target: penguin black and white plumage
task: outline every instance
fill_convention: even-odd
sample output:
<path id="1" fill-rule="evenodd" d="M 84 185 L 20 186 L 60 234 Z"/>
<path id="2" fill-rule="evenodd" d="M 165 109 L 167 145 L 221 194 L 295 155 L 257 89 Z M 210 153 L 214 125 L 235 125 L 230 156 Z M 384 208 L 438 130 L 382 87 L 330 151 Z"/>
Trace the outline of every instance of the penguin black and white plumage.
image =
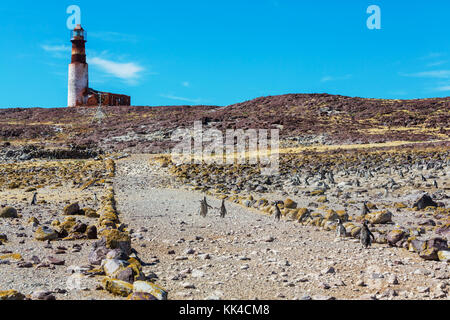
<path id="1" fill-rule="evenodd" d="M 279 221 L 281 218 L 281 212 L 278 206 L 278 202 L 279 203 L 277 200 L 274 204 L 275 206 L 275 219 L 277 219 Z"/>
<path id="2" fill-rule="evenodd" d="M 367 221 L 364 221 L 361 229 L 360 236 L 360 240 L 363 247 L 366 248 L 370 247 L 372 243 L 375 239 L 374 235 L 371 232 L 367 224 Z"/>
<path id="3" fill-rule="evenodd" d="M 206 217 L 208 212 L 208 208 L 212 208 L 207 202 L 206 195 L 203 200 L 200 200 L 201 205 L 200 206 L 200 214 L 202 217 Z"/>
<path id="4" fill-rule="evenodd" d="M 220 210 L 220 214 L 221 218 L 225 218 L 225 217 L 227 213 L 227 211 L 225 205 L 225 198 L 224 200 L 223 198 L 222 203 Z"/>
<path id="5" fill-rule="evenodd" d="M 345 227 L 340 219 L 337 219 L 336 236 L 337 237 L 339 238 L 346 237 L 347 233 Z"/>
<path id="6" fill-rule="evenodd" d="M 31 200 L 31 205 L 36 205 L 37 201 L 37 193 L 36 191 L 33 195 L 32 202 Z"/>

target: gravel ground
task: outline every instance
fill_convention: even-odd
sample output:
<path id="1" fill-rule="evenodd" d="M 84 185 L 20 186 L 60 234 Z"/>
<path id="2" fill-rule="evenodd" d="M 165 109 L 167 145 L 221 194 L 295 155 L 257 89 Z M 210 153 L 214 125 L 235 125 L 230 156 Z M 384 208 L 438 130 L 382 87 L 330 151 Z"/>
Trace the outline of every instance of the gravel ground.
<path id="1" fill-rule="evenodd" d="M 448 264 L 442 262 L 424 261 L 416 254 L 397 248 L 376 244 L 366 250 L 354 239 L 336 240 L 333 232 L 325 232 L 313 227 L 305 227 L 289 221 L 275 222 L 273 218 L 235 204 L 227 202 L 228 214 L 224 220 L 219 217 L 220 200 L 208 197 L 208 203 L 213 207 L 206 218 L 199 216 L 199 207 L 202 194 L 172 187 L 175 183 L 165 170 L 156 164 L 150 164 L 148 155 L 137 155 L 117 162 L 117 175 L 114 183 L 121 220 L 133 228 L 133 245 L 139 253 L 139 257 L 145 262 L 144 273 L 149 274 L 154 273 L 158 283 L 169 291 L 169 299 L 333 299 L 448 299 L 447 292 L 449 273 Z"/>

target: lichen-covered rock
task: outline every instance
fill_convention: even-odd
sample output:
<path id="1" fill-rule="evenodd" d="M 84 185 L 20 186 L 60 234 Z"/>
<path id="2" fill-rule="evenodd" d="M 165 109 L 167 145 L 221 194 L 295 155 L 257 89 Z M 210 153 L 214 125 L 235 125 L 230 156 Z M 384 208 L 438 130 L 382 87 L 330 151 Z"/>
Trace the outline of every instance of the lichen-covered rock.
<path id="1" fill-rule="evenodd" d="M 34 235 L 35 239 L 39 241 L 43 241 L 54 240 L 58 239 L 58 233 L 54 230 L 50 228 L 45 226 L 40 226 L 36 231 Z"/>
<path id="2" fill-rule="evenodd" d="M 422 210 L 428 207 L 438 207 L 437 203 L 435 203 L 429 195 L 425 194 L 414 204 L 413 208 L 417 208 L 418 210 Z"/>
<path id="3" fill-rule="evenodd" d="M 449 262 L 450 260 L 450 250 L 441 250 L 439 251 L 438 252 L 438 258 L 440 261 Z"/>
<path id="4" fill-rule="evenodd" d="M 148 293 L 154 296 L 155 297 L 159 300 L 167 300 L 167 296 L 168 296 L 167 292 L 162 288 L 155 284 L 151 282 L 145 281 L 135 281 L 133 285 L 133 292 L 139 292 Z"/>
<path id="5" fill-rule="evenodd" d="M 318 198 L 317 201 L 317 202 L 322 203 L 328 202 L 328 200 L 326 196 L 322 196 Z"/>
<path id="6" fill-rule="evenodd" d="M 15 290 L 8 290 L 6 291 L 0 291 L 0 300 L 23 300 L 25 299 L 25 295 Z"/>
<path id="7" fill-rule="evenodd" d="M 393 246 L 395 246 L 397 242 L 399 242 L 405 236 L 405 232 L 403 230 L 395 229 L 397 230 L 393 230 L 388 233 L 386 238 L 389 244 Z"/>
<path id="8" fill-rule="evenodd" d="M 39 225 L 39 222 L 37 218 L 33 217 L 32 217 L 28 219 L 27 224 L 35 226 Z"/>
<path id="9" fill-rule="evenodd" d="M 413 239 L 409 241 L 409 251 L 413 252 L 417 252 L 417 253 L 421 252 L 425 250 L 427 246 L 426 241 L 415 239 Z"/>
<path id="10" fill-rule="evenodd" d="M 359 237 L 359 235 L 361 231 L 361 227 L 356 226 L 352 228 L 350 232 L 351 236 L 355 238 L 358 237 Z"/>
<path id="11" fill-rule="evenodd" d="M 392 222 L 392 214 L 390 211 L 386 210 L 382 210 L 382 211 L 375 212 L 367 214 L 365 218 L 372 224 L 384 224 Z"/>
<path id="12" fill-rule="evenodd" d="M 83 210 L 86 217 L 91 218 L 99 218 L 100 216 L 94 209 L 88 208 L 84 208 Z"/>
<path id="13" fill-rule="evenodd" d="M 436 251 L 443 250 L 448 250 L 448 247 L 447 240 L 446 240 L 442 238 L 436 237 L 432 239 L 429 239 L 427 242 L 427 248 L 432 248 L 438 250 Z"/>
<path id="14" fill-rule="evenodd" d="M 77 202 L 66 206 L 64 209 L 63 215 L 69 216 L 72 215 L 77 215 L 84 214 L 84 212 L 80 210 L 79 203 Z"/>
<path id="15" fill-rule="evenodd" d="M 97 230 L 96 226 L 89 226 L 86 231 L 87 238 L 92 240 L 93 239 L 97 239 Z"/>
<path id="16" fill-rule="evenodd" d="M 284 202 L 284 207 L 288 209 L 296 209 L 297 207 L 297 203 L 292 200 L 288 198 Z"/>
<path id="17" fill-rule="evenodd" d="M 129 264 L 127 261 L 115 259 L 104 259 L 101 264 L 104 270 L 105 274 L 111 278 L 116 278 L 117 274 L 118 273 L 126 268 Z"/>
<path id="18" fill-rule="evenodd" d="M 17 210 L 15 208 L 11 207 L 6 207 L 2 209 L 0 209 L 0 218 L 18 218 Z"/>
<path id="19" fill-rule="evenodd" d="M 131 253 L 131 239 L 130 235 L 126 232 L 122 232 L 116 229 L 113 229 L 109 230 L 104 230 L 101 234 L 101 236 L 105 238 L 106 243 L 106 247 L 110 249 L 120 249 L 126 253 L 128 255 L 132 254 Z"/>
<path id="20" fill-rule="evenodd" d="M 98 247 L 94 247 L 92 251 L 89 254 L 88 259 L 90 264 L 95 265 L 101 265 L 102 260 L 106 258 L 106 256 L 109 251 L 110 250 L 105 247 L 100 246 Z"/>
<path id="21" fill-rule="evenodd" d="M 438 250 L 437 250 L 434 248 L 427 248 L 419 253 L 419 255 L 422 259 L 427 260 L 431 260 L 435 261 L 439 260 L 438 255 Z"/>
<path id="22" fill-rule="evenodd" d="M 135 274 L 134 270 L 130 267 L 126 267 L 126 268 L 121 270 L 116 274 L 115 278 L 122 281 L 127 282 L 131 284 L 135 281 Z"/>
<path id="23" fill-rule="evenodd" d="M 102 282 L 103 285 L 105 289 L 106 290 L 112 294 L 124 297 L 128 297 L 133 291 L 133 285 L 127 282 L 106 277 L 105 277 Z"/>
<path id="24" fill-rule="evenodd" d="M 128 298 L 127 296 L 127 300 L 133 300 L 144 301 L 155 300 L 159 300 L 151 294 L 142 292 L 133 292 Z"/>

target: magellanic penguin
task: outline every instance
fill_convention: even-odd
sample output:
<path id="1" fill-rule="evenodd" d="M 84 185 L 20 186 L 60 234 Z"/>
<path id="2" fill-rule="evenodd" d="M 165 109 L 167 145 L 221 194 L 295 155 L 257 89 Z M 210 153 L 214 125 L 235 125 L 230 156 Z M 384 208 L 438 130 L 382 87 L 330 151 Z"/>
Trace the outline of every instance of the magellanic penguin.
<path id="1" fill-rule="evenodd" d="M 372 243 L 375 239 L 374 235 L 371 232 L 368 227 L 367 222 L 368 221 L 364 221 L 362 226 L 360 234 L 360 238 L 362 246 L 366 248 L 370 247 Z"/>
<path id="2" fill-rule="evenodd" d="M 280 210 L 278 206 L 278 203 L 280 202 L 276 201 L 275 200 L 274 206 L 275 204 L 275 219 L 279 221 L 281 219 L 281 215 L 282 215 Z"/>
<path id="3" fill-rule="evenodd" d="M 206 195 L 203 200 L 200 200 L 201 205 L 200 206 L 200 214 L 202 217 L 206 217 L 208 212 L 208 208 L 213 208 L 209 205 L 208 204 L 206 199 Z"/>
<path id="4" fill-rule="evenodd" d="M 222 203 L 220 210 L 220 216 L 221 218 L 225 218 L 225 217 L 227 213 L 227 211 L 225 205 L 225 198 L 224 200 L 223 198 Z"/>
<path id="5" fill-rule="evenodd" d="M 345 227 L 340 219 L 337 219 L 336 236 L 337 237 L 339 238 L 346 237 L 347 232 L 346 231 Z"/>

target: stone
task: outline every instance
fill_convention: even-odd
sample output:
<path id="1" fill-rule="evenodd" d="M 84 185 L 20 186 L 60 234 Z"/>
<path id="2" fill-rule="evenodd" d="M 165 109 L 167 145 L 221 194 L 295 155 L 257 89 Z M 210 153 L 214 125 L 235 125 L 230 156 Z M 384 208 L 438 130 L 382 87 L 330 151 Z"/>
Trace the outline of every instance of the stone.
<path id="1" fill-rule="evenodd" d="M 0 300 L 23 300 L 25 299 L 25 295 L 15 290 L 8 290 L 6 291 L 0 291 Z"/>
<path id="2" fill-rule="evenodd" d="M 416 239 L 412 239 L 414 240 L 409 241 L 409 251 L 418 253 L 423 251 L 426 249 L 427 245 L 426 241 Z"/>
<path id="3" fill-rule="evenodd" d="M 115 259 L 104 259 L 101 264 L 106 275 L 110 277 L 111 278 L 116 278 L 116 274 L 121 271 L 125 269 L 129 264 L 127 261 Z"/>
<path id="4" fill-rule="evenodd" d="M 389 244 L 393 246 L 398 242 L 405 236 L 405 232 L 402 230 L 400 230 L 396 229 L 398 230 L 393 230 L 388 233 L 386 238 Z"/>
<path id="5" fill-rule="evenodd" d="M 450 260 L 450 251 L 448 250 L 441 250 L 436 254 L 438 254 L 438 258 L 440 261 L 449 262 Z"/>
<path id="6" fill-rule="evenodd" d="M 428 207 L 438 207 L 437 203 L 433 201 L 431 197 L 429 195 L 425 194 L 413 205 L 413 208 L 417 208 L 418 210 L 422 210 Z"/>
<path id="7" fill-rule="evenodd" d="M 48 257 L 47 258 L 50 263 L 50 264 L 55 265 L 63 265 L 65 264 L 65 260 L 60 259 L 50 256 Z"/>
<path id="8" fill-rule="evenodd" d="M 128 296 L 127 300 L 136 300 L 140 301 L 151 300 L 159 300 L 151 294 L 150 293 L 138 292 L 134 292 L 129 296 Z"/>
<path id="9" fill-rule="evenodd" d="M 133 285 L 127 282 L 106 277 L 105 277 L 102 282 L 103 285 L 105 289 L 106 290 L 111 293 L 118 296 L 127 297 L 131 294 L 133 293 Z"/>
<path id="10" fill-rule="evenodd" d="M 129 257 L 126 253 L 119 249 L 112 249 L 114 250 L 109 250 L 106 256 L 107 259 L 113 259 L 124 260 L 128 260 L 129 258 Z"/>
<path id="11" fill-rule="evenodd" d="M 133 285 L 133 292 L 138 292 L 147 293 L 152 295 L 159 300 L 167 300 L 168 295 L 167 291 L 155 284 L 151 282 L 145 281 L 135 281 Z"/>
<path id="12" fill-rule="evenodd" d="M 86 231 L 87 238 L 92 240 L 93 239 L 97 239 L 97 230 L 96 226 L 92 225 L 93 226 L 89 226 Z"/>
<path id="13" fill-rule="evenodd" d="M 84 212 L 80 210 L 80 208 L 78 202 L 65 206 L 63 215 L 69 216 L 73 215 L 77 215 L 81 213 L 85 214 L 84 213 Z"/>
<path id="14" fill-rule="evenodd" d="M 54 230 L 50 228 L 45 226 L 40 226 L 35 232 L 34 236 L 36 240 L 41 241 L 49 241 L 58 239 L 59 236 L 58 233 Z"/>
<path id="15" fill-rule="evenodd" d="M 15 208 L 11 207 L 6 207 L 0 210 L 0 218 L 18 218 L 17 210 Z"/>
<path id="16" fill-rule="evenodd" d="M 291 209 L 296 209 L 297 207 L 297 203 L 292 200 L 288 198 L 284 202 L 284 208 Z"/>
<path id="17" fill-rule="evenodd" d="M 366 214 L 366 219 L 372 224 L 384 224 L 392 222 L 392 214 L 390 211 L 386 210 Z"/>
<path id="18" fill-rule="evenodd" d="M 119 280 L 127 282 L 131 284 L 133 284 L 135 276 L 135 273 L 132 268 L 128 267 L 124 269 L 118 272 L 117 271 L 116 278 Z"/>
<path id="19" fill-rule="evenodd" d="M 35 300 L 45 300 L 49 301 L 52 300 L 56 300 L 55 296 L 51 293 L 53 292 L 43 291 L 35 291 L 31 296 L 32 299 Z"/>
<path id="20" fill-rule="evenodd" d="M 97 247 L 99 248 L 95 248 L 89 253 L 88 260 L 89 258 L 89 263 L 93 265 L 101 265 L 102 260 L 106 258 L 106 256 L 109 251 L 110 250 L 105 247 Z"/>
<path id="21" fill-rule="evenodd" d="M 89 218 L 99 218 L 100 216 L 96 211 L 90 208 L 87 208 L 83 209 L 85 216 Z"/>
<path id="22" fill-rule="evenodd" d="M 419 253 L 419 255 L 422 259 L 426 260 L 430 260 L 434 261 L 439 260 L 437 252 L 438 252 L 436 249 L 432 248 L 427 248 Z"/>
<path id="23" fill-rule="evenodd" d="M 120 249 L 126 253 L 128 255 L 130 255 L 132 250 L 131 245 L 131 238 L 129 234 L 125 232 L 120 231 L 116 229 L 112 229 L 114 230 L 106 230 L 101 233 L 101 236 L 105 238 L 106 247 L 110 249 Z"/>
<path id="24" fill-rule="evenodd" d="M 87 228 L 87 225 L 83 223 L 79 223 L 77 224 L 72 228 L 72 232 L 78 233 L 82 233 L 86 232 Z"/>

